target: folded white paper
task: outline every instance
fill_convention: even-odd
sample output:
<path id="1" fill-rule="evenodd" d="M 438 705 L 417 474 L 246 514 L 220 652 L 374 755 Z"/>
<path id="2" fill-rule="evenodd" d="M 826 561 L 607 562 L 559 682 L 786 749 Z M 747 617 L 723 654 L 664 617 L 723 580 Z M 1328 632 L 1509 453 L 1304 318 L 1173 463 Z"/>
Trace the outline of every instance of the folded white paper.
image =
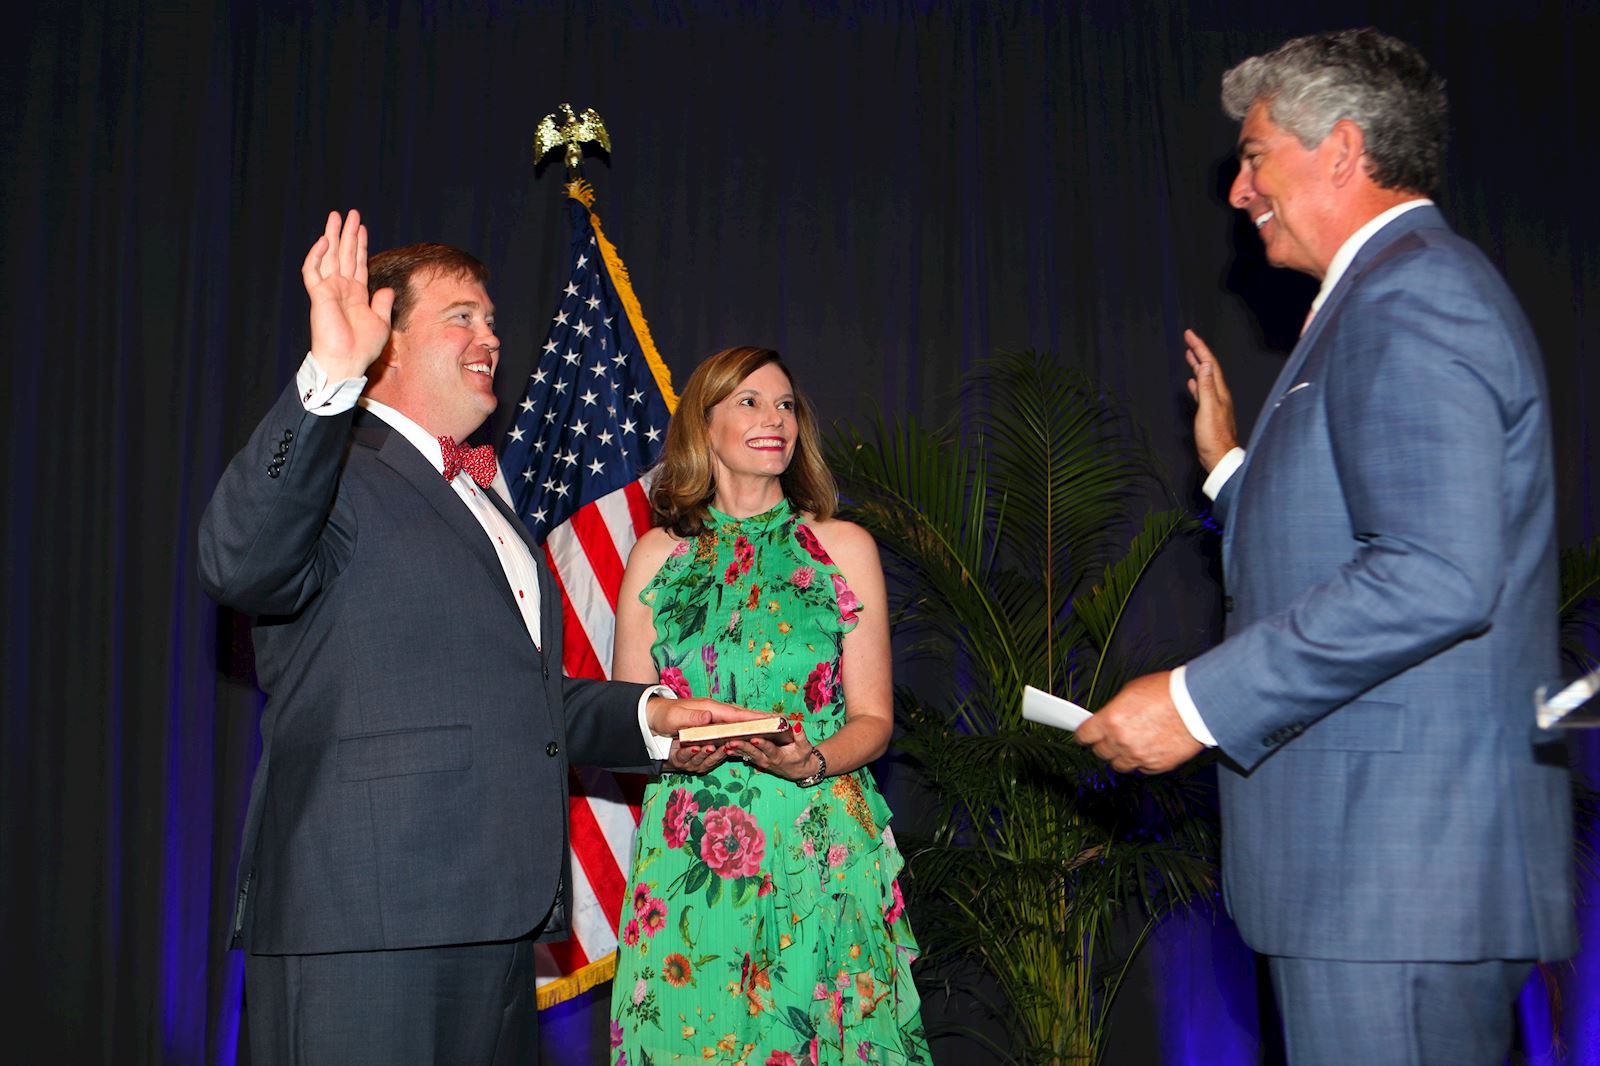
<path id="1" fill-rule="evenodd" d="M 1073 732 L 1091 717 L 1091 713 L 1074 703 L 1030 686 L 1025 686 L 1022 704 L 1022 715 L 1024 719 Z"/>

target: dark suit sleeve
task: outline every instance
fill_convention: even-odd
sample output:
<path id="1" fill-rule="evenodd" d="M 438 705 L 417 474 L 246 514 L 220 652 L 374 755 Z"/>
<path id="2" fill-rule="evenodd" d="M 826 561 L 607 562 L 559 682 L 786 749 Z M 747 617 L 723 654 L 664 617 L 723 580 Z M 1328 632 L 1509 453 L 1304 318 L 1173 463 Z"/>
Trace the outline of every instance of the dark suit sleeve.
<path id="1" fill-rule="evenodd" d="M 341 459 L 347 444 L 354 412 L 319 417 L 306 411 L 291 383 L 228 466 L 207 507 L 199 527 L 198 571 L 204 588 L 218 602 L 253 615 L 289 615 L 301 609 L 349 557 L 355 529 L 330 519 L 338 484 Z"/>
<path id="2" fill-rule="evenodd" d="M 603 767 L 614 771 L 653 774 L 660 772 L 660 763 L 650 758 L 640 731 L 637 714 L 638 702 L 647 685 L 579 678 L 564 678 L 562 684 L 570 762 Z"/>

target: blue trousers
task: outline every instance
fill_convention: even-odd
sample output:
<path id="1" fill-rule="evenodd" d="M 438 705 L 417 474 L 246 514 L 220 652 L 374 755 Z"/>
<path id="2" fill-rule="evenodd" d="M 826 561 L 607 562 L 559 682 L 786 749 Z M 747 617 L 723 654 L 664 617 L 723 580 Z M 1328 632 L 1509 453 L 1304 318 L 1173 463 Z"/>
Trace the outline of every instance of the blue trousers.
<path id="1" fill-rule="evenodd" d="M 1515 1032 L 1515 1001 L 1533 966 L 1532 961 L 1424 962 L 1354 962 L 1274 956 L 1268 959 L 1290 1066 L 1503 1066 Z"/>

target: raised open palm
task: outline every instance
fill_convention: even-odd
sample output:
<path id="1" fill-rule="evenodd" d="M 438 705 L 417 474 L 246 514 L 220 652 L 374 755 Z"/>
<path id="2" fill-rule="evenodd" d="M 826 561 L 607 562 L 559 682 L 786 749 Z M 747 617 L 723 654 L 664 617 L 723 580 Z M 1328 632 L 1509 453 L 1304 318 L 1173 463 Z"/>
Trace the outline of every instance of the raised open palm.
<path id="1" fill-rule="evenodd" d="M 358 212 L 352 209 L 342 220 L 339 212 L 330 212 L 324 233 L 312 246 L 302 266 L 302 276 L 310 301 L 311 352 L 318 364 L 333 382 L 363 376 L 385 347 L 390 331 L 390 319 L 395 293 L 385 287 L 369 297 L 367 282 L 368 236 Z"/>

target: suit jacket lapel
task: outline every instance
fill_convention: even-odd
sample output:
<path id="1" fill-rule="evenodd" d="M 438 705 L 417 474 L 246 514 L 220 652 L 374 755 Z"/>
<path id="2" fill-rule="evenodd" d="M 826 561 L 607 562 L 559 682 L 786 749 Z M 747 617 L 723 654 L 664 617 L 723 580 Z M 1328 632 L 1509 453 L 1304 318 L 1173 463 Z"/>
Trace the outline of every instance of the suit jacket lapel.
<path id="1" fill-rule="evenodd" d="M 1436 207 L 1423 206 L 1404 213 L 1390 222 L 1364 244 L 1299 340 L 1268 395 L 1268 401 L 1254 426 L 1247 446 L 1246 465 L 1273 414 L 1288 391 L 1296 385 L 1312 351 L 1314 351 L 1329 323 L 1336 318 L 1348 293 L 1353 289 L 1374 258 L 1401 236 L 1423 226 L 1443 226 L 1444 222 Z"/>
<path id="2" fill-rule="evenodd" d="M 521 617 L 500 561 L 483 527 L 451 486 L 413 445 L 380 419 L 360 411 L 357 416 L 357 429 L 364 435 L 370 433 L 378 444 L 378 459 L 410 483 L 443 522 L 460 538 L 470 554 L 493 577 L 493 585 L 500 590 L 506 605 Z M 498 500 L 498 494 L 491 492 L 490 496 Z"/>

